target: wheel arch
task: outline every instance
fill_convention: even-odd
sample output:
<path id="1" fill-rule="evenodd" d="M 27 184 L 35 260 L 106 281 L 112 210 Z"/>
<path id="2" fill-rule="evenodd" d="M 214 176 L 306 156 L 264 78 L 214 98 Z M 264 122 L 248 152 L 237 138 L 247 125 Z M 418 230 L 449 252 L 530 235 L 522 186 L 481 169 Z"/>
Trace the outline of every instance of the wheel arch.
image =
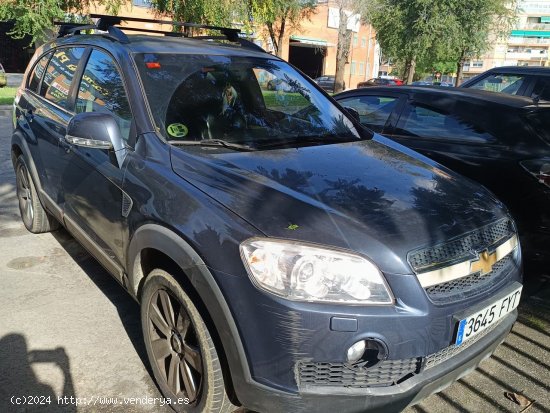
<path id="1" fill-rule="evenodd" d="M 236 382 L 249 381 L 251 378 L 247 360 L 237 327 L 230 310 L 220 289 L 209 269 L 191 245 L 175 232 L 159 224 L 145 224 L 136 230 L 129 245 L 127 257 L 128 283 L 128 290 L 139 302 L 143 284 L 148 274 L 152 269 L 159 268 L 171 273 L 193 300 L 211 333 L 224 368 L 224 379 L 229 397 L 234 404 L 240 404 L 236 395 L 235 387 L 240 387 Z"/>
<path id="2" fill-rule="evenodd" d="M 37 190 L 39 198 L 41 195 L 41 191 L 42 187 L 40 177 L 34 161 L 27 143 L 21 132 L 16 129 L 12 135 L 10 152 L 13 167 L 15 168 L 16 162 L 18 157 L 22 155 L 24 158 L 28 169 L 30 173 Z"/>

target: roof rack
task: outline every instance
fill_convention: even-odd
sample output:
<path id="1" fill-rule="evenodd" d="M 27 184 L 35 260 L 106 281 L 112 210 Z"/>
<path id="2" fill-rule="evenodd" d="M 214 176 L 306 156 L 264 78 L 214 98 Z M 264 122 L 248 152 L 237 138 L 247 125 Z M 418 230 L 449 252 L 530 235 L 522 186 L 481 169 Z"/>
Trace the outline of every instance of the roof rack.
<path id="1" fill-rule="evenodd" d="M 130 42 L 129 38 L 123 31 L 127 30 L 137 32 L 160 34 L 173 37 L 188 37 L 193 38 L 186 33 L 139 28 L 128 26 L 121 26 L 121 22 L 139 22 L 173 26 L 187 28 L 195 28 L 218 31 L 224 36 L 193 36 L 197 39 L 218 40 L 225 40 L 239 44 L 244 47 L 260 51 L 264 51 L 260 46 L 242 37 L 243 33 L 239 29 L 193 23 L 132 17 L 104 15 L 102 14 L 90 14 L 90 17 L 98 19 L 95 25 L 76 23 L 53 22 L 60 27 L 58 37 L 63 37 L 69 35 L 79 35 L 82 30 L 88 30 L 92 29 L 109 32 L 106 34 L 100 34 L 111 39 L 125 44 Z"/>

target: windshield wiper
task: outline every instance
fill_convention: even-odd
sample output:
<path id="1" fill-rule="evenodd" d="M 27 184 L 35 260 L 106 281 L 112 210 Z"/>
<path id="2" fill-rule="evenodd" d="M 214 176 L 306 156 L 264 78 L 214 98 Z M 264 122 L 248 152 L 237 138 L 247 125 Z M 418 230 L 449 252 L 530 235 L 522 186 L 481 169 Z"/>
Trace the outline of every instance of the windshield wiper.
<path id="1" fill-rule="evenodd" d="M 286 139 L 268 142 L 260 145 L 257 147 L 261 149 L 283 147 L 290 147 L 310 146 L 320 144 L 347 143 L 346 142 L 358 141 L 360 139 L 353 139 L 338 137 L 335 135 L 324 135 L 318 136 L 312 135 L 314 136 L 298 136 L 291 139 Z"/>
<path id="2" fill-rule="evenodd" d="M 219 147 L 223 147 L 236 150 L 245 151 L 255 151 L 256 149 L 250 146 L 234 143 L 219 139 L 203 139 L 198 141 L 190 140 L 168 140 L 169 144 L 182 145 L 198 146 Z"/>

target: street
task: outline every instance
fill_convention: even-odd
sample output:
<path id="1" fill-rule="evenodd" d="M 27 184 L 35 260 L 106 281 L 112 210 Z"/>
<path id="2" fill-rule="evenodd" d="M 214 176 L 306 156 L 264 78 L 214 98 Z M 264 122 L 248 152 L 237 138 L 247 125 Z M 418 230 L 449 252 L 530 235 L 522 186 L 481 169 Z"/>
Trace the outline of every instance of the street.
<path id="1" fill-rule="evenodd" d="M 0 412 L 168 412 L 172 410 L 153 401 L 161 396 L 151 376 L 141 333 L 139 307 L 93 258 L 63 229 L 53 233 L 36 235 L 27 232 L 20 220 L 15 191 L 15 181 L 10 156 L 11 116 L 9 110 L 0 108 L 0 399 Z M 520 412 L 524 408 L 504 397 L 505 392 L 521 393 L 535 404 L 528 411 L 550 413 L 550 316 L 548 295 L 537 297 L 522 297 L 521 316 L 513 331 L 492 358 L 483 362 L 477 370 L 443 391 L 428 398 L 406 412 L 489 412 L 493 411 Z M 26 396 L 35 396 L 33 405 L 21 404 Z"/>

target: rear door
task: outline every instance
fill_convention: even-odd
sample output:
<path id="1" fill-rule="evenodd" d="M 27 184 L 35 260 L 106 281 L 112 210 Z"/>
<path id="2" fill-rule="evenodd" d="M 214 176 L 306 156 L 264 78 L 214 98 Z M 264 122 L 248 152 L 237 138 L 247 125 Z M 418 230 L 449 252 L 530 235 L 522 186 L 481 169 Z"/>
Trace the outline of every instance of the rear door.
<path id="1" fill-rule="evenodd" d="M 520 115 L 512 109 L 482 101 L 469 101 L 450 98 L 444 95 L 433 96 L 427 94 L 416 98 L 411 98 L 407 100 L 394 130 L 388 136 L 400 143 L 413 149 L 460 173 L 493 188 L 500 187 L 503 176 L 509 175 L 510 168 L 516 168 L 519 154 L 515 152 L 514 145 L 510 138 L 514 133 L 521 134 L 521 130 L 515 129 L 516 123 L 508 121 Z M 516 140 L 521 139 L 517 135 Z"/>
<path id="2" fill-rule="evenodd" d="M 105 150 L 76 146 L 64 141 L 65 153 L 67 160 L 61 178 L 61 184 L 65 198 L 64 211 L 67 226 L 81 242 L 99 252 L 103 263 L 116 274 L 122 261 L 124 245 L 122 238 L 122 226 L 124 221 L 123 199 L 125 195 L 122 186 L 126 162 L 117 158 L 112 150 Z M 128 142 L 131 135 L 132 115 L 121 71 L 112 56 L 105 51 L 98 49 L 93 49 L 85 66 L 82 77 L 77 84 L 75 112 L 101 112 L 110 114 L 114 117 L 127 144 L 127 150 L 132 150 Z"/>
<path id="3" fill-rule="evenodd" d="M 60 154 L 60 142 L 64 141 L 67 125 L 72 115 L 70 109 L 73 80 L 79 64 L 85 50 L 85 47 L 61 47 L 55 50 L 48 61 L 49 55 L 42 58 L 38 63 L 29 81 L 28 88 L 34 91 L 28 94 L 26 106 L 23 110 L 23 115 L 27 120 L 29 128 L 36 143 L 36 148 L 42 163 L 41 169 L 43 173 L 41 177 L 42 188 L 50 199 L 57 205 L 61 204 L 63 201 L 59 183 L 62 168 Z M 46 61 L 48 65 L 44 71 Z"/>

